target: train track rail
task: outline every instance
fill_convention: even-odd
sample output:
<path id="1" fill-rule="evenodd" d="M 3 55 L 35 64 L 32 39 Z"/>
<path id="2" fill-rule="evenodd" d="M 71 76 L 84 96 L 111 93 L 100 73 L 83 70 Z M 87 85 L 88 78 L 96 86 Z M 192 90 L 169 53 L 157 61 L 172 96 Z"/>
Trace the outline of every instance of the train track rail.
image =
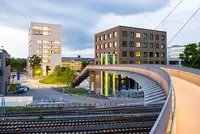
<path id="1" fill-rule="evenodd" d="M 34 133 L 41 132 L 37 134 L 60 132 L 58 133 L 65 133 L 65 132 L 77 134 L 98 133 L 112 133 L 110 132 L 117 133 L 137 132 L 141 132 L 148 133 L 155 122 L 158 116 L 159 115 L 153 115 L 149 116 L 145 116 L 137 117 L 132 116 L 128 117 L 117 117 L 119 118 L 113 117 L 98 119 L 88 119 L 82 120 L 84 119 L 76 120 L 71 120 L 73 119 L 65 120 L 58 120 L 38 121 L 4 121 L 0 122 L 0 128 L 1 132 L 0 133 L 6 133 L 10 134 L 19 133 Z"/>
<path id="2" fill-rule="evenodd" d="M 90 115 L 107 114 L 120 114 L 137 113 L 155 112 L 160 112 L 162 108 L 163 104 L 155 104 L 153 105 L 145 106 L 141 105 L 135 106 L 125 106 L 119 107 L 101 108 L 97 108 L 85 109 L 67 110 L 48 111 L 36 112 L 25 112 L 11 113 L 7 113 L 6 116 L 7 117 L 32 116 L 41 116 L 39 115 L 46 116 L 51 116 L 55 115 L 60 116 L 68 116 Z"/>

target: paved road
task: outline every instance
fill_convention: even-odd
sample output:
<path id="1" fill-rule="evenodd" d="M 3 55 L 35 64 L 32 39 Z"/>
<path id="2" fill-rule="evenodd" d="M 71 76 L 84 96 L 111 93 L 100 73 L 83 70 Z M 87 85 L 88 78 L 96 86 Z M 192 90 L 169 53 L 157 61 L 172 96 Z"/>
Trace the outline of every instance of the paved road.
<path id="1" fill-rule="evenodd" d="M 176 92 L 176 97 L 177 103 L 176 107 L 177 111 L 176 116 L 176 134 L 200 134 L 200 122 L 199 124 L 200 118 L 200 87 L 194 84 L 189 82 L 175 77 L 171 77 L 173 82 L 174 87 Z"/>
<path id="2" fill-rule="evenodd" d="M 47 100 L 52 99 L 58 101 L 62 100 L 61 99 L 66 102 L 70 102 L 87 103 L 95 103 L 111 101 L 111 100 L 108 99 L 103 99 L 90 97 L 78 96 L 68 94 L 64 94 L 60 92 L 53 90 L 50 85 L 38 84 L 39 83 L 35 80 L 34 80 L 27 76 L 22 76 L 20 82 L 24 85 L 26 85 L 30 87 L 31 88 L 30 91 L 22 95 L 31 96 L 33 96 L 33 99 L 36 100 L 42 100 L 40 99 Z M 117 104 L 128 103 L 138 103 L 143 102 L 143 98 L 137 98 L 129 100 L 115 99 L 113 98 L 112 100 L 117 101 L 116 102 Z"/>

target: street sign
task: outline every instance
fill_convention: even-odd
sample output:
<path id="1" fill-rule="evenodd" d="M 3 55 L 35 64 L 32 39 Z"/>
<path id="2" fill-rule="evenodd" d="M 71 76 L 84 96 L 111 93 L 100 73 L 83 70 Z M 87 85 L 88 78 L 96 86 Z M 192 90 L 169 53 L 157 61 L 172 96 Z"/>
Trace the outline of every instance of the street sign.
<path id="1" fill-rule="evenodd" d="M 18 69 L 17 74 L 17 80 L 20 80 L 20 71 Z"/>

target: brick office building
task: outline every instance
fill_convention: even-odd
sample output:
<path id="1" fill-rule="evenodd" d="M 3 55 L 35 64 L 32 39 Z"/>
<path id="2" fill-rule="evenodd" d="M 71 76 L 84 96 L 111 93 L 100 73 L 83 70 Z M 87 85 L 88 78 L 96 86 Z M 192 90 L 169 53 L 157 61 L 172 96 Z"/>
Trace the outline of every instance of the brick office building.
<path id="1" fill-rule="evenodd" d="M 166 64 L 167 62 L 167 49 L 166 45 L 167 41 L 167 34 L 165 31 L 161 31 L 146 29 L 138 28 L 123 26 L 118 26 L 108 30 L 95 34 L 95 64 L 100 64 L 100 58 L 101 54 L 105 54 L 106 53 L 110 54 L 114 53 L 116 56 L 115 60 L 116 59 L 115 63 L 118 64 Z"/>

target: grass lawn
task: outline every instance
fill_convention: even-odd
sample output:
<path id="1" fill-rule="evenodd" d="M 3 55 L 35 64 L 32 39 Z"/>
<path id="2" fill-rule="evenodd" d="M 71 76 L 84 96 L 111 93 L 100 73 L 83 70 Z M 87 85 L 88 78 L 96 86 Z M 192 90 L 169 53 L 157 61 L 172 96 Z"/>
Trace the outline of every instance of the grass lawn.
<path id="1" fill-rule="evenodd" d="M 88 96 L 88 94 L 78 89 L 73 88 L 69 87 L 65 87 L 65 90 L 70 93 L 75 95 L 82 96 Z"/>
<path id="2" fill-rule="evenodd" d="M 58 78 L 54 75 L 50 75 L 41 80 L 39 82 L 43 84 L 53 84 L 62 85 L 66 85 L 66 81 L 61 78 Z"/>
<path id="3" fill-rule="evenodd" d="M 8 89 L 9 93 L 11 91 L 15 91 L 16 90 L 16 86 L 22 85 L 20 84 L 10 84 L 9 91 Z"/>
<path id="4" fill-rule="evenodd" d="M 8 107 L 6 108 L 6 112 L 38 112 L 46 110 L 60 110 L 70 108 L 70 109 L 73 108 L 96 108 L 93 106 L 70 106 L 66 107 Z M 1 111 L 1 107 L 0 109 Z"/>

